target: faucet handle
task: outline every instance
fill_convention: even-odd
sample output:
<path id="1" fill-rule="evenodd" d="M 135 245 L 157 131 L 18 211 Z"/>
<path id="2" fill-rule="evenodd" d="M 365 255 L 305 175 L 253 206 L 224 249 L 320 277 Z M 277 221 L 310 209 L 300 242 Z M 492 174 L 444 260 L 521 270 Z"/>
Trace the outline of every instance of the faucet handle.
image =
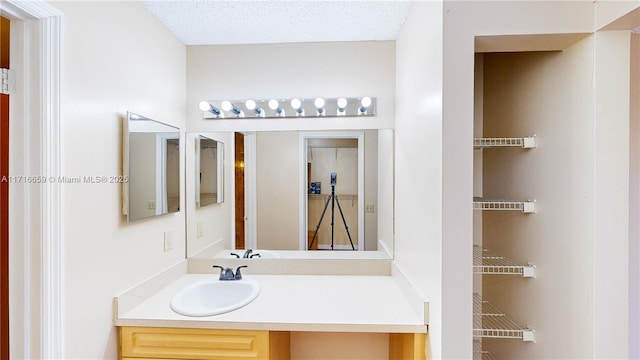
<path id="1" fill-rule="evenodd" d="M 243 266 L 238 266 L 236 270 L 234 278 L 235 280 L 239 280 L 242 279 L 241 269 L 243 268 L 247 268 L 249 266 L 245 265 L 241 265 Z"/>
<path id="2" fill-rule="evenodd" d="M 236 253 L 232 253 L 234 252 L 230 253 L 230 255 L 237 257 L 235 258 L 241 258 L 239 257 L 241 256 Z"/>
<path id="3" fill-rule="evenodd" d="M 219 268 L 221 270 L 220 273 L 219 280 L 234 280 L 235 278 L 232 269 L 223 267 L 218 265 L 214 265 L 211 267 L 215 268 Z"/>
<path id="4" fill-rule="evenodd" d="M 261 256 L 261 254 L 259 253 L 253 253 L 255 254 L 251 254 L 250 257 L 251 258 L 257 257 L 260 258 Z"/>

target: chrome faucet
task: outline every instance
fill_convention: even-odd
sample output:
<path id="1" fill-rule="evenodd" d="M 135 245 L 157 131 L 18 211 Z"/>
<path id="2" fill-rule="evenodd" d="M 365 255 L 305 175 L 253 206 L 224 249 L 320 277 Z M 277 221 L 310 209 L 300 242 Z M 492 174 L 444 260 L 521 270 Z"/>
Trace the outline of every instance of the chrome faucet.
<path id="1" fill-rule="evenodd" d="M 235 274 L 231 268 L 225 268 L 221 266 L 217 265 L 213 265 L 212 267 L 214 268 L 218 268 L 221 270 L 220 273 L 219 280 L 224 281 L 237 280 L 241 280 L 242 278 L 241 270 L 242 268 L 246 268 L 249 266 L 245 265 L 244 265 L 237 267 Z"/>
<path id="2" fill-rule="evenodd" d="M 247 249 L 244 253 L 242 257 L 243 258 L 249 258 L 260 257 L 262 256 L 258 253 L 253 254 L 252 255 L 253 251 L 252 249 Z M 230 253 L 237 258 L 241 258 L 241 256 L 236 253 Z"/>

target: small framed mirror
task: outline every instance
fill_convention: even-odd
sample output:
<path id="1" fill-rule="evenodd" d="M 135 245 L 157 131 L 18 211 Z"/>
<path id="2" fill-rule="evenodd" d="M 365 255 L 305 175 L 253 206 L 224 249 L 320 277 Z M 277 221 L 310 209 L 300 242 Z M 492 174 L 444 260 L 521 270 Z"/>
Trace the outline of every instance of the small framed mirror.
<path id="1" fill-rule="evenodd" d="M 127 111 L 127 117 L 124 122 L 123 161 L 123 174 L 129 181 L 124 183 L 123 196 L 123 211 L 129 222 L 180 211 L 181 200 L 180 195 L 180 129 Z"/>
<path id="2" fill-rule="evenodd" d="M 196 182 L 195 186 L 196 200 L 197 207 L 203 207 L 224 202 L 224 145 L 223 143 L 201 135 L 196 138 L 196 151 L 195 168 L 196 172 L 195 176 Z"/>

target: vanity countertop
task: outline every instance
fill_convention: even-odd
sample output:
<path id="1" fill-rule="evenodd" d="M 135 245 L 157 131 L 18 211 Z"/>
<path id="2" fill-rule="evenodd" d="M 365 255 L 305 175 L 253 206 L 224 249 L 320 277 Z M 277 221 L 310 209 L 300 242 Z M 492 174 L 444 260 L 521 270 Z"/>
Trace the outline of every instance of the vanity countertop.
<path id="1" fill-rule="evenodd" d="M 172 298 L 180 289 L 194 282 L 218 275 L 206 274 L 185 274 L 130 310 L 116 317 L 115 326 L 136 326 L 161 327 L 236 329 L 290 331 L 378 332 L 391 333 L 424 333 L 428 330 L 422 318 L 416 314 L 398 286 L 391 276 L 345 276 L 323 275 L 245 275 L 257 280 L 261 286 L 261 292 L 253 302 L 237 310 L 222 314 L 205 317 L 191 317 L 178 314 L 172 311 L 169 305 Z"/>

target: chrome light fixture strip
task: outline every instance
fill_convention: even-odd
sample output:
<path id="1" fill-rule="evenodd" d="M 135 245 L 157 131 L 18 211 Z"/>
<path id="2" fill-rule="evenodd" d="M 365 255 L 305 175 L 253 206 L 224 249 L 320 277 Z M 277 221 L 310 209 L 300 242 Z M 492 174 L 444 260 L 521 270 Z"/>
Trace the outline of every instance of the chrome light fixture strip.
<path id="1" fill-rule="evenodd" d="M 223 100 L 202 101 L 199 105 L 203 119 L 211 120 L 216 119 L 253 119 L 276 118 L 299 118 L 346 117 L 375 116 L 377 102 L 375 97 L 366 97 L 338 98 L 304 98 L 282 99 L 263 99 Z"/>

